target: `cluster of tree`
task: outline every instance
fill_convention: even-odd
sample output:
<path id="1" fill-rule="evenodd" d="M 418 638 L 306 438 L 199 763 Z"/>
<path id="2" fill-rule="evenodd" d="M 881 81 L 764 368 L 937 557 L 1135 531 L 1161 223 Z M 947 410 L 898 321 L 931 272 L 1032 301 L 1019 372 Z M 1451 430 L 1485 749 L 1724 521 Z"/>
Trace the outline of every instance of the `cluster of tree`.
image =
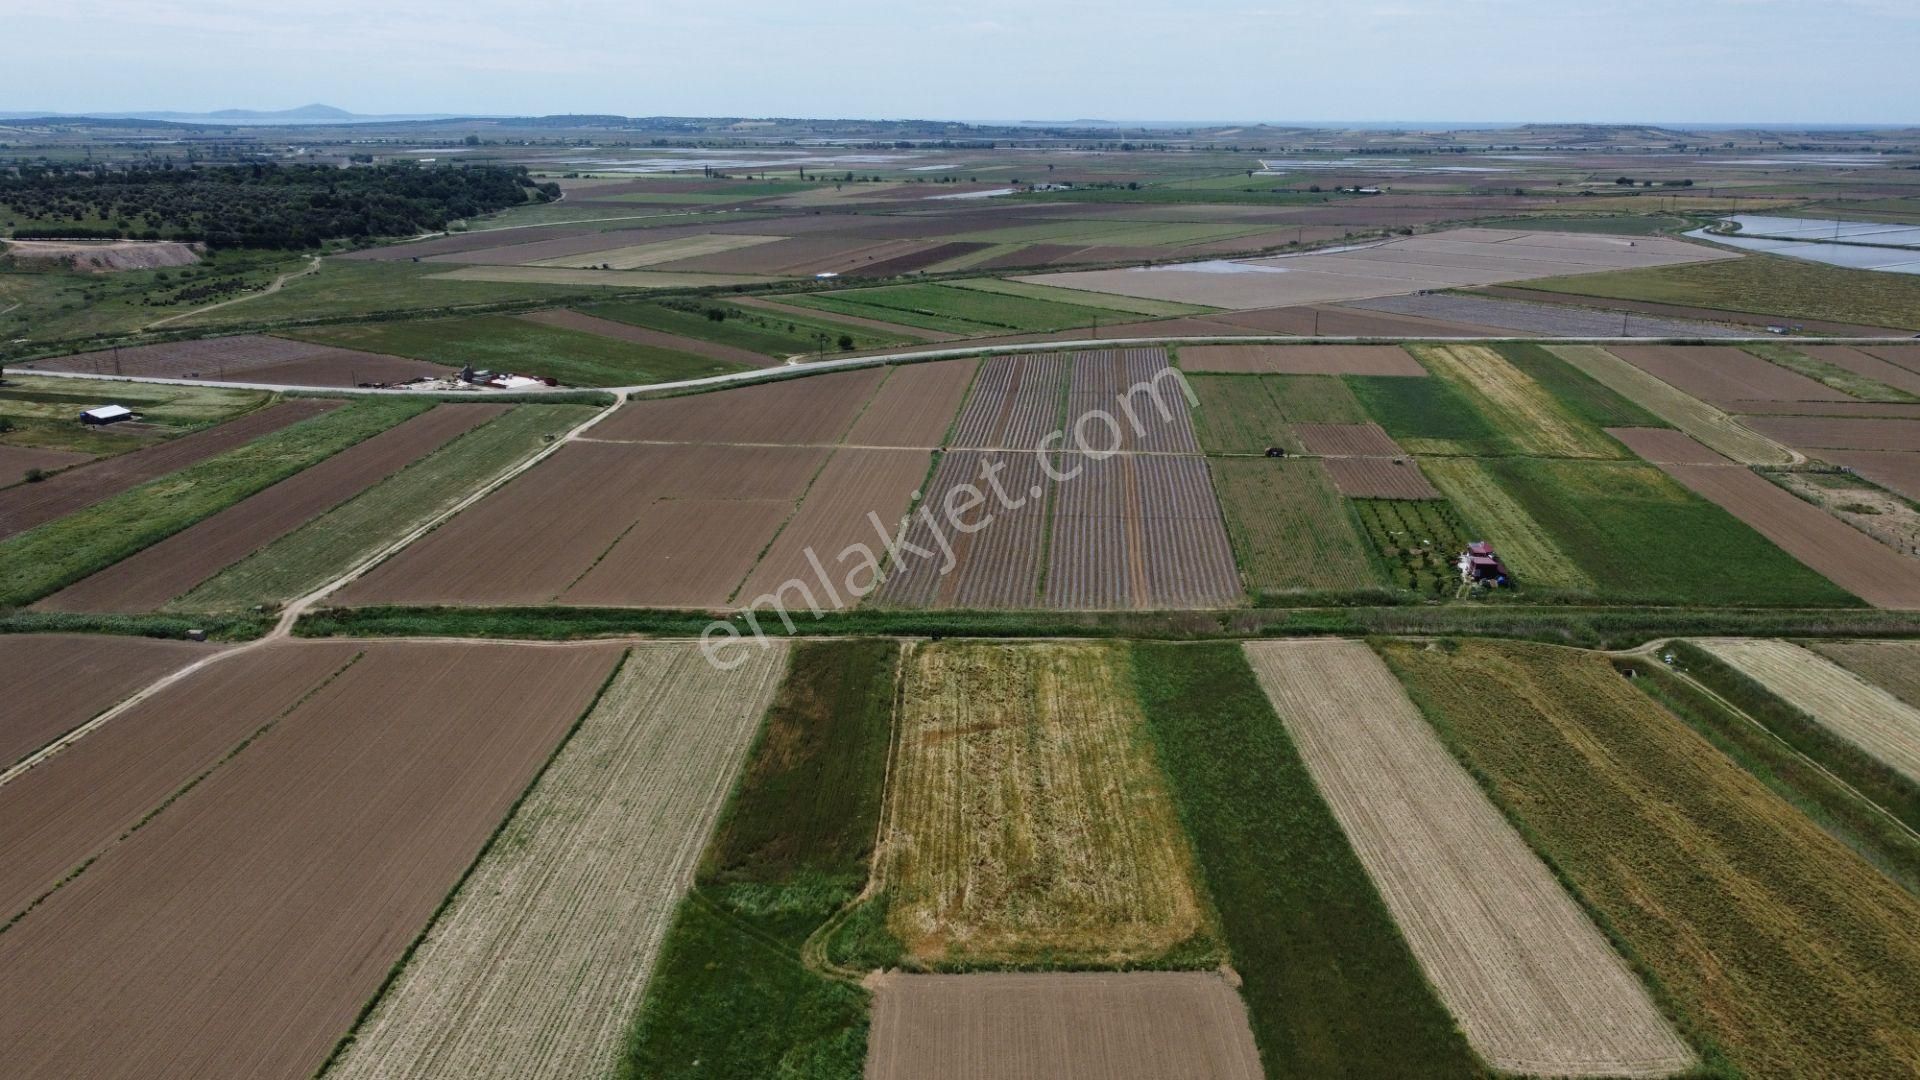
<path id="1" fill-rule="evenodd" d="M 56 165 L 28 166 L 0 175 L 0 204 L 25 223 L 13 230 L 16 238 L 113 237 L 202 241 L 214 248 L 312 248 L 328 240 L 398 236 L 445 228 L 451 221 L 532 201 L 548 201 L 560 194 L 557 184 L 535 184 L 524 168 L 486 165 L 429 167 L 405 163 L 343 169 L 327 165 L 257 163 L 248 165 L 194 168 L 67 169 Z"/>

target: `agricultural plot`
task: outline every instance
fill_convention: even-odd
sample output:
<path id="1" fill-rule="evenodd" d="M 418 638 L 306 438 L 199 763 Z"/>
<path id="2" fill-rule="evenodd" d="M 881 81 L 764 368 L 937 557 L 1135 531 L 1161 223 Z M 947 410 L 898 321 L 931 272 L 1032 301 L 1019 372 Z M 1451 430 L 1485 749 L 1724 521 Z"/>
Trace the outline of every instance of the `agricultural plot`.
<path id="1" fill-rule="evenodd" d="M 793 498 L 751 499 L 673 498 L 649 503 L 614 543 L 554 599 L 561 604 L 588 606 L 685 608 L 718 608 L 726 604 L 795 510 Z"/>
<path id="2" fill-rule="evenodd" d="M 718 671 L 692 643 L 637 644 L 594 708 L 545 771 L 367 1018 L 331 1074 L 343 1077 L 500 1077 L 609 1075 L 616 1071 L 628 1019 L 637 1007 L 675 902 L 691 881 L 695 860 L 786 663 L 784 644 L 754 653 L 733 671 Z"/>
<path id="3" fill-rule="evenodd" d="M 1485 463 L 1473 460 L 1433 458 L 1423 462 L 1423 468 L 1449 502 L 1471 528 L 1476 538 L 1492 543 L 1519 583 L 1591 592 L 1596 584 L 1560 547 L 1546 529 L 1504 489 Z"/>
<path id="4" fill-rule="evenodd" d="M 1453 383 L 1486 417 L 1498 417 L 1513 448 L 1520 453 L 1543 457 L 1588 458 L 1612 458 L 1621 456 L 1619 448 L 1595 426 L 1574 415 L 1546 388 L 1490 347 L 1474 345 L 1416 346 L 1420 355 L 1438 376 Z"/>
<path id="5" fill-rule="evenodd" d="M 1920 646 L 1909 642 L 1858 641 L 1854 642 L 1817 642 L 1808 647 L 1859 676 L 1891 693 L 1909 706 L 1920 707 Z"/>
<path id="6" fill-rule="evenodd" d="M 1853 469 L 1857 474 L 1884 488 L 1912 501 L 1920 501 L 1920 452 L 1901 452 L 1834 450 L 1822 450 L 1819 455 L 1824 460 Z"/>
<path id="7" fill-rule="evenodd" d="M 1377 586 L 1380 582 L 1347 508 L 1326 473 L 1324 464 L 1315 460 L 1213 460 L 1208 463 L 1247 588 L 1256 596 L 1304 592 L 1357 590 Z"/>
<path id="8" fill-rule="evenodd" d="M 1562 360 L 1705 445 L 1745 465 L 1785 465 L 1796 460 L 1792 451 L 1749 429 L 1720 410 L 1681 391 L 1605 350 L 1594 346 L 1554 346 L 1550 351 Z"/>
<path id="9" fill-rule="evenodd" d="M 1048 520 L 1047 498 L 1051 482 L 1039 454 L 953 450 L 943 454 L 910 522 L 902 531 L 896 555 L 876 600 L 884 606 L 1019 609 L 1036 607 Z M 973 531 L 955 528 L 943 508 L 960 508 L 954 520 Z M 964 511 L 970 504 L 984 507 L 974 513 Z M 976 496 L 991 501 L 974 504 Z"/>
<path id="10" fill-rule="evenodd" d="M 774 358 L 744 349 L 661 331 L 567 309 L 551 309 L 521 314 L 518 318 L 536 324 L 589 333 L 646 347 L 659 348 L 708 357 L 720 362 L 751 367 L 774 367 Z"/>
<path id="11" fill-rule="evenodd" d="M 1507 434 L 1488 420 L 1452 381 L 1438 378 L 1420 379 L 1352 376 L 1344 379 L 1370 418 L 1382 427 L 1398 444 L 1413 454 L 1453 456 L 1488 456 L 1512 452 Z"/>
<path id="12" fill-rule="evenodd" d="M 970 395 L 953 429 L 948 445 L 959 448 L 1034 450 L 1047 435 L 1062 428 L 1071 362 L 1066 354 L 992 356 L 982 363 Z"/>
<path id="13" fill-rule="evenodd" d="M 14 1066 L 34 1074 L 107 1077 L 144 1075 L 157 1062 L 190 1074 L 307 1075 L 314 1073 L 612 671 L 620 652 L 614 647 L 381 643 L 232 760 L 213 772 L 0 936 L 0 962 L 17 977 L 0 988 L 0 1025 Z M 103 1011 L 118 1018 L 106 1029 L 96 1021 Z"/>
<path id="14" fill-rule="evenodd" d="M 626 270 L 638 269 L 678 260 L 716 254 L 783 240 L 784 237 L 747 234 L 717 234 L 709 233 L 561 256 L 540 260 L 531 265 Z"/>
<path id="15" fill-rule="evenodd" d="M 1434 292 L 1349 301 L 1347 307 L 1469 324 L 1530 335 L 1572 337 L 1715 338 L 1741 336 L 1746 332 L 1702 321 L 1633 314 L 1620 315 L 1561 304 L 1539 303 L 1463 293 Z"/>
<path id="16" fill-rule="evenodd" d="M 1572 416 L 1588 425 L 1601 428 L 1634 426 L 1656 428 L 1666 426 L 1661 419 L 1569 363 L 1543 344 L 1514 342 L 1495 346 L 1500 357 L 1531 379 L 1548 393 Z"/>
<path id="17" fill-rule="evenodd" d="M 1802 449 L 1838 449 L 1895 452 L 1920 451 L 1920 420 L 1881 418 L 1841 418 L 1774 416 L 1756 416 L 1743 420 L 1749 427 L 1772 439 Z"/>
<path id="18" fill-rule="evenodd" d="M 943 446 L 954 423 L 960 406 L 974 380 L 978 363 L 970 358 L 889 366 L 885 379 L 845 437 L 847 445 L 867 447 L 920 447 L 931 449 Z"/>
<path id="19" fill-rule="evenodd" d="M 1729 464 L 1728 459 L 1703 445 L 1684 432 L 1669 428 L 1606 428 L 1607 434 L 1626 446 L 1642 459 L 1654 464 L 1698 464 L 1702 465 Z"/>
<path id="20" fill-rule="evenodd" d="M 1396 587 L 1434 596 L 1451 596 L 1459 587 L 1459 575 L 1453 561 L 1469 542 L 1476 540 L 1448 503 L 1436 500 L 1358 499 L 1352 503 L 1361 528 L 1388 580 Z"/>
<path id="21" fill-rule="evenodd" d="M 360 323 L 308 328 L 291 332 L 291 336 L 318 344 L 364 349 L 425 360 L 455 368 L 465 366 L 550 378 L 571 386 L 621 386 L 680 380 L 744 370 L 746 366 L 699 355 L 619 340 L 579 330 L 548 326 L 505 315 L 475 315 L 450 318 Z"/>
<path id="22" fill-rule="evenodd" d="M 1144 737 L 1143 720 L 1128 684 L 1125 651 L 1110 646 L 1080 644 L 1012 645 L 954 643 L 922 645 L 909 656 L 888 825 L 888 927 L 916 966 L 1050 962 L 1107 965 L 1210 952 L 1211 918 L 1166 786 Z"/>
<path id="23" fill-rule="evenodd" d="M 1798 321 L 1836 320 L 1861 326 L 1920 330 L 1920 284 L 1911 275 L 1861 272 L 1799 260 L 1761 255 L 1692 266 L 1671 266 L 1543 280 L 1529 283 L 1528 288 L 1586 298 L 1614 299 L 1692 308 L 1700 317 L 1713 318 L 1720 312 L 1751 313 Z"/>
<path id="24" fill-rule="evenodd" d="M 1293 433 L 1308 454 L 1325 457 L 1380 457 L 1391 458 L 1403 456 L 1403 450 L 1376 424 L 1304 424 L 1293 425 Z"/>
<path id="25" fill-rule="evenodd" d="M 1393 345 L 1208 345 L 1180 347 L 1179 364 L 1184 371 L 1199 373 L 1392 376 L 1423 377 L 1429 374 L 1404 348 Z"/>
<path id="26" fill-rule="evenodd" d="M 1920 710 L 1827 659 L 1787 642 L 1731 639 L 1699 639 L 1697 644 L 1800 711 L 1910 780 L 1920 784 Z"/>
<path id="27" fill-rule="evenodd" d="M 33 361 L 28 367 L 46 370 L 157 378 L 199 378 L 279 385 L 349 386 L 402 382 L 417 378 L 443 377 L 453 370 L 443 365 L 409 358 L 260 335 L 250 334 L 140 346 Z"/>
<path id="28" fill-rule="evenodd" d="M 738 598 L 743 605 L 769 595 L 794 608 L 833 610 L 851 607 L 880 586 L 888 540 L 896 535 L 915 495 L 932 470 L 927 450 L 838 449 L 810 486 L 799 507 L 738 588 Z"/>
<path id="29" fill-rule="evenodd" d="M 1175 1076 L 1200 1080 L 1260 1080 L 1263 1075 L 1245 1010 L 1232 986 L 1217 974 L 1193 972 L 1134 972 L 1120 973 L 923 975 L 889 974 L 876 978 L 873 1029 L 865 1075 L 874 1080 L 910 1080 L 930 1076 L 1047 1080 L 1064 1076 L 1096 1076 L 1112 1080 L 1158 1080 Z"/>
<path id="30" fill-rule="evenodd" d="M 1349 498 L 1403 500 L 1437 499 L 1441 497 L 1413 459 L 1354 458 L 1329 458 L 1323 462 L 1339 493 Z"/>
<path id="31" fill-rule="evenodd" d="M 63 450 L 16 446 L 0 444 L 0 488 L 23 482 L 29 473 L 46 474 L 86 462 L 94 458 L 91 454 Z"/>
<path id="32" fill-rule="evenodd" d="M 1897 1074 L 1913 1061 L 1909 1018 L 1920 1005 L 1920 987 L 1909 974 L 1920 953 L 1920 903 L 1621 677 L 1605 656 L 1542 645 L 1474 641 L 1448 648 L 1410 643 L 1388 645 L 1383 654 L 1450 745 L 1573 891 L 1633 955 L 1676 1012 L 1679 1024 L 1748 1075 Z M 1819 1008 L 1808 1008 L 1808 987 L 1820 987 Z"/>
<path id="33" fill-rule="evenodd" d="M 1683 1071 L 1695 1061 L 1693 1051 L 1673 1032 L 1633 973 L 1441 743 L 1381 660 L 1361 641 L 1252 642 L 1245 647 L 1253 667 L 1323 796 L 1432 983 L 1484 1060 L 1501 1072 L 1548 1076 L 1663 1077 Z"/>
<path id="34" fill-rule="evenodd" d="M 1196 305 L 1173 303 L 1081 291 L 1059 289 L 1019 281 L 991 278 L 981 278 L 942 283 L 954 287 L 1085 307 L 1100 308 L 1128 314 L 1152 317 L 1167 317 L 1205 313 L 1213 309 Z"/>
<path id="35" fill-rule="evenodd" d="M 1718 346 L 1645 346 L 1613 346 L 1610 351 L 1624 361 L 1692 396 L 1724 409 L 1735 409 L 1743 401 L 1792 401 L 1805 402 L 1853 400 L 1851 396 L 1777 364 L 1773 364 L 1741 349 Z"/>
<path id="36" fill-rule="evenodd" d="M 0 687 L 6 687 L 7 712 L 0 724 L 0 771 L 8 767 L 165 674 L 209 654 L 207 645 L 126 637 L 50 634 L 0 636 Z"/>
<path id="37" fill-rule="evenodd" d="M 189 591 L 248 554 L 284 536 L 462 434 L 502 414 L 506 405 L 440 405 L 356 444 L 116 564 L 63 589 L 36 605 L 39 609 L 72 612 L 152 611 Z"/>
<path id="38" fill-rule="evenodd" d="M 1243 594 L 1232 553 L 1203 458 L 1125 454 L 1099 460 L 1082 455 L 1061 455 L 1054 466 L 1058 476 L 1052 499 L 1051 535 L 1045 590 L 1048 606 L 1071 609 L 1149 609 L 1221 607 L 1238 602 Z"/>
<path id="39" fill-rule="evenodd" d="M 658 302 L 631 301 L 594 305 L 584 313 L 607 322 L 617 322 L 639 330 L 706 343 L 706 351 L 728 350 L 728 355 L 740 352 L 756 353 L 767 359 L 784 359 L 793 355 L 835 350 L 848 343 L 855 349 L 868 349 L 920 340 L 916 335 L 897 333 L 878 333 L 852 323 L 801 313 L 799 309 L 769 310 L 743 297 L 737 302 L 671 300 Z M 686 351 L 704 351 L 688 345 Z"/>
<path id="40" fill-rule="evenodd" d="M 868 317 L 934 330 L 968 334 L 987 334 L 1011 332 L 1047 332 L 1117 321 L 1113 311 L 1106 307 L 1088 306 L 933 284 L 916 284 L 799 295 L 788 298 L 790 303 L 824 312 Z"/>
<path id="41" fill-rule="evenodd" d="M 1202 447 L 1209 453 L 1261 454 L 1269 447 L 1282 446 L 1297 452 L 1301 449 L 1291 430 L 1294 424 L 1364 424 L 1366 416 L 1345 383 L 1333 376 L 1201 376 L 1191 376 L 1187 381 L 1198 399 L 1193 420 Z"/>
<path id="42" fill-rule="evenodd" d="M 883 367 L 805 376 L 797 379 L 696 394 L 631 401 L 593 431 L 595 439 L 658 442 L 821 445 L 838 443 L 888 373 Z"/>
<path id="43" fill-rule="evenodd" d="M 1790 348 L 1784 346 L 1748 345 L 1748 350 L 1816 378 L 1832 387 L 1862 399 L 1892 402 L 1913 402 L 1920 391 L 1920 374 L 1881 359 L 1854 347 L 1837 345 L 1807 345 Z"/>
<path id="44" fill-rule="evenodd" d="M 1067 429 L 1077 447 L 1097 454 L 1118 450 L 1157 453 L 1198 453 L 1184 376 L 1170 364 L 1167 354 L 1161 349 L 1127 349 L 1075 353 L 1068 394 Z"/>

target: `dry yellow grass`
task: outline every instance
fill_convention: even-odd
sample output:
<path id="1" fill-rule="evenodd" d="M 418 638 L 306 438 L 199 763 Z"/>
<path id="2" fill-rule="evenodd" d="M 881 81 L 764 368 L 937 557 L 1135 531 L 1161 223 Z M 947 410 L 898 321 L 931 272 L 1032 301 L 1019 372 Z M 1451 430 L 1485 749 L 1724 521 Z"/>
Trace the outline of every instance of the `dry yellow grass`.
<path id="1" fill-rule="evenodd" d="M 620 247 L 537 261 L 529 265 L 544 267 L 565 267 L 591 269 L 629 270 L 682 259 L 721 253 L 784 239 L 786 237 L 745 234 L 702 234 L 664 241 Z"/>
<path id="2" fill-rule="evenodd" d="M 1798 460 L 1793 452 L 1744 426 L 1720 410 L 1686 394 L 1597 346 L 1550 346 L 1548 350 L 1592 378 L 1722 454 L 1744 464 L 1784 465 Z"/>
<path id="3" fill-rule="evenodd" d="M 1910 779 L 1920 782 L 1920 710 L 1829 660 L 1791 643 L 1765 640 L 1703 639 L 1698 644 L 1822 725 Z"/>
<path id="4" fill-rule="evenodd" d="M 1109 645 L 945 643 L 920 646 L 908 662 L 884 879 L 891 896 L 889 927 L 920 965 L 1055 961 L 1110 964 L 1159 956 L 1198 936 L 1213 937 L 1211 919 L 1194 875 L 1193 858 L 1133 697 L 1124 650 Z"/>
<path id="5" fill-rule="evenodd" d="M 1497 420 L 1518 450 L 1532 456 L 1583 458 L 1611 458 L 1619 456 L 1619 450 L 1603 433 L 1570 414 L 1549 391 L 1490 347 L 1474 345 L 1414 346 L 1413 351 L 1434 371 L 1480 402 L 1486 415 Z"/>
<path id="6" fill-rule="evenodd" d="M 1890 692 L 1907 704 L 1920 707 L 1920 642 L 1906 641 L 1817 642 L 1812 649 L 1858 675 Z"/>

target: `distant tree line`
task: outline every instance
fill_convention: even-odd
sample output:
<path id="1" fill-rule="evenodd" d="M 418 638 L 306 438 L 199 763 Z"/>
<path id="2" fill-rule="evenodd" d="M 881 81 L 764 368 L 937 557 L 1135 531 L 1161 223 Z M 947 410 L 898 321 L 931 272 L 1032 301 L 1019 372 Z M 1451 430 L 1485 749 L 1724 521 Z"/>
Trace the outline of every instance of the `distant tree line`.
<path id="1" fill-rule="evenodd" d="M 526 203 L 549 201 L 560 194 L 557 184 L 533 182 L 524 168 L 490 165 L 431 167 L 405 163 L 343 169 L 327 165 L 258 163 L 246 165 L 195 168 L 166 165 L 113 170 L 28 166 L 0 174 L 0 205 L 22 222 L 12 233 L 17 238 L 85 237 L 201 241 L 215 248 L 313 248 L 328 240 L 400 236 L 442 229 L 451 221 Z"/>

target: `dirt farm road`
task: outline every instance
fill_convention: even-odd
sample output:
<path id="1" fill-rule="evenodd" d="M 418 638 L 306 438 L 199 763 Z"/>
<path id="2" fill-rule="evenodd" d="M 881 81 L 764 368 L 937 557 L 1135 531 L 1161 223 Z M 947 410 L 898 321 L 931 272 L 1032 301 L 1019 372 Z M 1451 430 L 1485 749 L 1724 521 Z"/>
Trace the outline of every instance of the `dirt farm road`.
<path id="1" fill-rule="evenodd" d="M 290 280 L 318 272 L 322 258 L 311 255 L 309 264 L 303 269 L 280 275 L 262 290 L 166 317 L 146 325 L 141 329 L 149 330 L 203 313 L 271 294 L 277 292 Z"/>

